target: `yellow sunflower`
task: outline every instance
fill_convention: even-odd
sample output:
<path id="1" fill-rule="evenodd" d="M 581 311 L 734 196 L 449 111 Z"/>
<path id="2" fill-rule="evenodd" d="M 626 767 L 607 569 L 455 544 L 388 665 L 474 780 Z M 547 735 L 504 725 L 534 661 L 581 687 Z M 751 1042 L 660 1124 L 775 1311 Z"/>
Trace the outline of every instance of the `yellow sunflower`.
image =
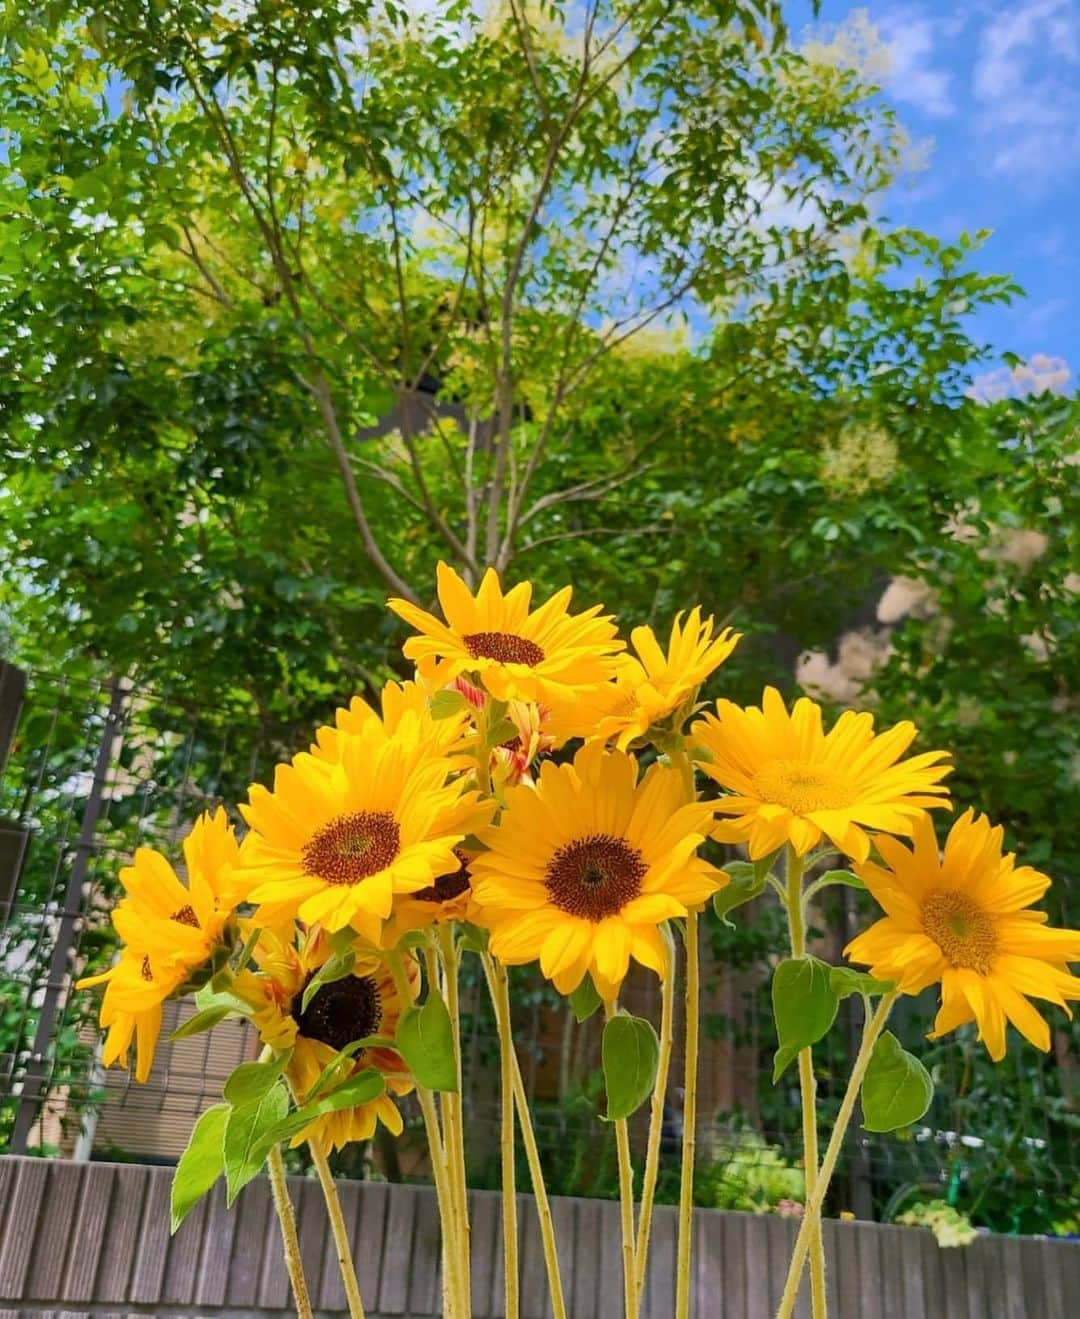
<path id="1" fill-rule="evenodd" d="M 950 772 L 945 753 L 936 751 L 899 760 L 917 734 L 914 724 L 905 721 L 876 736 L 871 714 L 845 711 L 828 734 L 823 731 L 821 707 L 806 697 L 797 700 L 790 715 L 778 691 L 767 687 L 761 707 L 742 708 L 725 699 L 717 702 L 718 717 L 709 715 L 692 726 L 698 767 L 730 794 L 712 803 L 719 814 L 736 818 L 717 823 L 712 836 L 722 842 L 746 844 L 752 859 L 765 857 L 787 842 L 802 856 L 827 836 L 838 849 L 859 862 L 866 859 L 871 845 L 865 829 L 908 835 L 927 809 L 949 805 L 942 779 Z"/>
<path id="2" fill-rule="evenodd" d="M 592 736 L 613 741 L 623 751 L 634 739 L 644 737 L 649 728 L 674 714 L 691 701 L 706 678 L 728 658 L 740 640 L 740 635 L 727 628 L 715 636 L 712 617 L 702 620 L 700 607 L 695 607 L 683 623 L 681 614 L 673 621 L 666 654 L 649 626 L 632 630 L 631 639 L 638 658 L 619 657 L 612 687 L 599 696 L 601 713 Z"/>
<path id="3" fill-rule="evenodd" d="M 302 936 L 299 948 L 283 930 L 263 930 L 254 956 L 259 970 L 242 972 L 233 982 L 233 991 L 254 1009 L 253 1020 L 263 1042 L 277 1049 L 293 1047 L 285 1075 L 298 1103 L 303 1102 L 328 1065 L 341 1050 L 358 1039 L 376 1035 L 394 1037 L 403 1007 L 392 976 L 374 949 L 357 940 L 358 959 L 351 973 L 318 988 L 305 1009 L 302 1005 L 303 990 L 330 955 L 329 941 L 318 927 Z M 352 1054 L 352 1067 L 340 1076 L 342 1082 L 360 1070 L 373 1067 L 381 1072 L 388 1090 L 372 1101 L 322 1116 L 298 1132 L 290 1141 L 293 1148 L 305 1141 L 318 1141 L 325 1151 L 370 1138 L 380 1121 L 396 1136 L 403 1130 L 402 1117 L 391 1095 L 406 1095 L 415 1086 L 400 1055 L 390 1047 L 372 1046 Z M 419 968 L 411 957 L 406 964 L 411 981 L 418 982 Z"/>
<path id="4" fill-rule="evenodd" d="M 521 700 L 559 709 L 575 701 L 582 689 L 597 688 L 613 675 L 613 655 L 624 647 L 609 616 L 600 616 L 600 605 L 574 616 L 567 612 L 572 590 L 566 587 L 530 613 L 532 585 L 524 581 L 503 594 L 496 570 L 488 568 L 475 597 L 453 569 L 441 562 L 437 571 L 438 594 L 446 622 L 401 599 L 390 599 L 388 607 L 422 634 L 406 640 L 403 654 L 416 662 L 422 678 L 441 688 L 463 674 L 476 674 L 484 688 L 498 700 Z"/>
<path id="5" fill-rule="evenodd" d="M 463 793 L 463 778 L 447 780 L 453 766 L 444 758 L 433 758 L 424 744 L 402 733 L 388 738 L 380 725 L 369 724 L 357 735 L 340 735 L 340 760 L 330 764 L 303 753 L 276 771 L 273 792 L 254 784 L 242 812 L 250 827 L 240 855 L 250 901 L 261 905 L 254 919 L 263 926 L 294 916 L 334 931 L 351 924 L 376 945 L 396 894 L 412 893 L 432 885 L 438 876 L 456 871 L 460 863 L 453 850 L 465 835 L 476 795 Z"/>
<path id="6" fill-rule="evenodd" d="M 615 999 L 632 957 L 663 975 L 667 957 L 658 925 L 701 905 L 728 879 L 696 854 L 711 825 L 711 805 L 687 801 L 682 775 L 667 766 L 654 765 L 638 783 L 635 758 L 593 742 L 578 752 L 572 764 L 544 763 L 536 787 L 522 786 L 509 790 L 499 824 L 481 832 L 480 839 L 489 849 L 472 861 L 473 886 L 483 922 L 491 931 L 491 952 L 507 964 L 523 964 L 539 958 L 542 971 L 563 994 L 573 992 L 588 971 L 606 1002 Z"/>
<path id="7" fill-rule="evenodd" d="M 996 1062 L 1004 1058 L 1006 1020 L 1043 1052 L 1051 1047 L 1048 1024 L 1028 1000 L 1027 994 L 1067 1008 L 1066 1001 L 1080 999 L 1080 979 L 1069 973 L 1067 962 L 1080 960 L 1080 932 L 1048 927 L 1045 913 L 1028 908 L 1044 894 L 1051 880 L 1029 866 L 1016 867 L 1014 854 L 1002 854 L 1003 830 L 969 810 L 954 822 L 942 854 L 929 818 L 917 821 L 911 849 L 890 837 L 874 839 L 886 866 L 865 862 L 855 868 L 887 915 L 851 941 L 844 955 L 869 967 L 876 978 L 895 981 L 902 992 L 913 995 L 940 981 L 943 1000 L 930 1038 L 936 1038 L 968 1022 L 977 1021 L 979 1036 Z"/>
<path id="8" fill-rule="evenodd" d="M 382 942 L 385 948 L 394 948 L 406 933 L 441 922 L 475 920 L 476 905 L 471 885 L 471 863 L 475 854 L 459 847 L 454 849 L 460 863 L 457 871 L 440 876 L 427 888 L 395 898 L 391 917 L 384 927 Z"/>
<path id="9" fill-rule="evenodd" d="M 360 696 L 354 696 L 348 707 L 336 710 L 334 726 L 319 727 L 311 753 L 313 757 L 333 763 L 340 758 L 339 742 L 341 734 L 358 734 L 373 726 L 381 727 L 388 737 L 406 729 L 435 755 L 463 755 L 470 728 L 470 719 L 466 710 L 438 720 L 431 718 L 429 703 L 433 692 L 417 680 L 402 683 L 388 682 L 380 693 L 381 715 Z"/>
<path id="10" fill-rule="evenodd" d="M 126 893 L 113 912 L 113 924 L 127 946 L 116 963 L 104 973 L 82 978 L 75 985 L 80 989 L 106 984 L 100 1015 L 101 1026 L 108 1030 L 103 1056 L 106 1067 L 116 1060 L 125 1066 L 133 1036 L 137 1041 L 136 1079 L 143 1083 L 148 1078 L 161 1025 L 163 1003 L 195 973 L 207 967 L 216 949 L 228 941 L 228 927 L 241 890 L 236 871 L 238 843 L 223 809 L 201 815 L 183 844 L 188 883 L 182 882 L 164 855 L 150 848 L 137 849 L 132 866 L 123 868 L 119 876 Z"/>

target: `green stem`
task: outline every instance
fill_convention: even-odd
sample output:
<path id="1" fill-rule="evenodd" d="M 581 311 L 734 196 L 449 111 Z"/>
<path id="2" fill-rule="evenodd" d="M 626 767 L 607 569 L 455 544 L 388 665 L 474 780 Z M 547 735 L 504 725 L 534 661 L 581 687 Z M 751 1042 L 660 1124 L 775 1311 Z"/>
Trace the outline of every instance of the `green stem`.
<path id="1" fill-rule="evenodd" d="M 348 1303 L 350 1319 L 365 1319 L 365 1313 L 360 1289 L 355 1270 L 348 1233 L 332 1173 L 320 1141 L 317 1137 L 307 1141 L 324 1196 L 339 1262 L 339 1268 Z"/>
<path id="2" fill-rule="evenodd" d="M 819 1224 L 822 1204 L 838 1159 L 861 1085 L 876 1043 L 885 1025 L 889 1013 L 897 996 L 897 991 L 891 991 L 883 996 L 877 1010 L 865 1025 L 859 1051 L 832 1132 L 813 1195 L 809 1196 L 791 1260 L 777 1319 L 790 1319 L 793 1312 L 806 1256 L 810 1247 L 815 1219 Z"/>
<path id="3" fill-rule="evenodd" d="M 669 929 L 665 926 L 662 931 L 667 951 L 667 967 L 661 984 L 662 1000 L 658 1066 L 651 1107 L 648 1143 L 637 1232 L 636 1255 L 636 1281 L 639 1295 L 643 1289 L 646 1273 L 655 1191 L 658 1172 L 664 1108 L 672 1048 L 675 987 L 675 968 L 674 945 Z"/>
<path id="4" fill-rule="evenodd" d="M 471 1258 L 471 1238 L 464 1157 L 464 1146 L 462 1092 L 463 1078 L 460 1030 L 459 979 L 459 955 L 452 926 L 448 921 L 437 925 L 437 935 L 442 963 L 444 989 L 451 1022 L 456 1073 L 458 1078 L 457 1093 L 445 1093 L 441 1097 L 451 1188 L 454 1196 L 460 1240 L 460 1253 L 465 1263 L 462 1281 L 462 1298 L 466 1314 L 471 1314 L 471 1279 L 468 1264 Z"/>
<path id="5" fill-rule="evenodd" d="M 630 1153 L 628 1123 L 625 1118 L 614 1119 L 618 1165 L 624 1285 L 624 1307 L 625 1319 L 638 1319 L 640 1303 L 635 1238 L 634 1213 L 634 1176 Z M 605 1002 L 605 1015 L 609 1021 L 616 1013 L 616 1004 Z"/>
<path id="6" fill-rule="evenodd" d="M 282 1155 L 280 1146 L 275 1144 L 268 1154 L 268 1165 L 273 1201 L 281 1229 L 286 1267 L 293 1293 L 298 1319 L 314 1319 L 301 1257 L 294 1211 L 288 1192 Z"/>
<path id="7" fill-rule="evenodd" d="M 514 1095 L 513 1072 L 515 1056 L 510 1017 L 510 1002 L 506 969 L 487 954 L 483 954 L 486 969 L 491 979 L 500 1047 L 500 1094 L 501 1124 L 500 1135 L 502 1190 L 505 1319 L 517 1319 L 519 1313 L 518 1232 L 514 1138 Z"/>
<path id="8" fill-rule="evenodd" d="M 804 1157 L 805 1188 L 807 1200 L 811 1199 L 817 1183 L 819 1155 L 816 1110 L 816 1086 L 811 1047 L 799 1051 L 798 1060 Z M 803 860 L 789 843 L 787 848 L 786 867 L 787 883 L 785 905 L 787 911 L 793 957 L 804 957 L 806 952 L 805 895 L 802 887 L 805 865 Z M 827 1303 L 823 1236 L 820 1217 L 813 1226 L 810 1251 L 810 1274 L 812 1319 L 827 1319 Z"/>
<path id="9" fill-rule="evenodd" d="M 683 1129 L 679 1204 L 675 1319 L 689 1319 L 690 1301 L 690 1271 L 692 1246 L 694 1174 L 696 1147 L 696 1113 L 700 1007 L 699 998 L 699 958 L 698 913 L 690 910 L 686 919 L 686 1000 Z"/>

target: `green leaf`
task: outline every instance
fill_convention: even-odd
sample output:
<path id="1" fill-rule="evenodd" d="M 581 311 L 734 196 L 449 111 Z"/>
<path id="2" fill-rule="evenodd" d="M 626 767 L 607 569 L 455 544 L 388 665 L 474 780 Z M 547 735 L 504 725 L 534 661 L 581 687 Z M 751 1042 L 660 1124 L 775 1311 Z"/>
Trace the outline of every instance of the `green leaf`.
<path id="1" fill-rule="evenodd" d="M 877 980 L 868 973 L 858 971 L 848 967 L 831 967 L 830 972 L 830 986 L 841 1000 L 855 993 L 871 996 L 879 995 L 895 988 L 894 982 Z"/>
<path id="2" fill-rule="evenodd" d="M 240 1108 L 256 1102 L 266 1094 L 281 1075 L 291 1056 L 291 1049 L 268 1060 L 244 1063 L 235 1068 L 225 1083 L 223 1093 L 225 1099 L 233 1108 Z"/>
<path id="3" fill-rule="evenodd" d="M 591 975 L 586 973 L 579 985 L 569 996 L 569 1001 L 577 1021 L 581 1023 L 589 1019 L 602 1005 L 602 1000 L 594 985 Z"/>
<path id="4" fill-rule="evenodd" d="M 620 1013 L 606 1021 L 602 1042 L 602 1060 L 607 1098 L 607 1119 L 612 1120 L 628 1117 L 649 1098 L 655 1083 L 659 1054 L 659 1043 L 654 1028 L 647 1020 Z"/>
<path id="5" fill-rule="evenodd" d="M 813 881 L 813 887 L 817 889 L 833 885 L 839 885 L 866 892 L 866 884 L 856 875 L 850 871 L 841 869 L 827 871 Z"/>
<path id="6" fill-rule="evenodd" d="M 756 866 L 752 863 L 739 861 L 727 863 L 723 868 L 730 878 L 730 882 L 713 896 L 713 908 L 717 916 L 727 924 L 732 925 L 726 918 L 729 912 L 758 896 L 764 891 L 767 885 L 767 872 L 759 875 Z"/>
<path id="7" fill-rule="evenodd" d="M 449 689 L 444 689 L 434 694 L 429 701 L 429 711 L 433 720 L 442 720 L 459 714 L 468 704 L 467 700 L 461 692 Z"/>
<path id="8" fill-rule="evenodd" d="M 332 955 L 311 978 L 304 989 L 301 1001 L 301 1012 L 306 1011 L 312 999 L 323 986 L 342 979 L 351 973 L 356 961 L 355 949 L 350 948 L 343 952 Z"/>
<path id="9" fill-rule="evenodd" d="M 377 1070 L 370 1068 L 355 1074 L 330 1094 L 302 1105 L 263 1131 L 252 1153 L 252 1157 L 262 1163 L 272 1146 L 293 1137 L 312 1121 L 333 1112 L 371 1102 L 384 1092 L 385 1080 Z"/>
<path id="10" fill-rule="evenodd" d="M 222 1173 L 224 1165 L 223 1142 L 226 1123 L 230 1110 L 228 1104 L 218 1104 L 205 1111 L 194 1125 L 186 1148 L 175 1169 L 171 1189 L 171 1232 L 175 1233 L 186 1216 L 194 1206 L 212 1187 Z"/>
<path id="11" fill-rule="evenodd" d="M 771 872 L 774 864 L 782 849 L 777 849 L 771 853 L 751 863 L 757 876 L 764 878 L 768 876 Z M 726 865 L 723 869 L 730 869 Z"/>
<path id="12" fill-rule="evenodd" d="M 506 742 L 512 741 L 519 736 L 519 731 L 517 726 L 511 719 L 503 718 L 488 726 L 486 735 L 488 747 L 498 746 Z"/>
<path id="13" fill-rule="evenodd" d="M 418 1083 L 431 1090 L 454 1092 L 459 1088 L 450 1017 L 445 1003 L 437 993 L 430 990 L 422 1007 L 410 1006 L 400 1017 L 395 1044 Z"/>
<path id="14" fill-rule="evenodd" d="M 228 1016 L 231 1010 L 228 1006 L 215 1006 L 196 1013 L 170 1033 L 169 1040 L 177 1040 L 189 1037 L 211 1029 Z"/>
<path id="15" fill-rule="evenodd" d="M 779 1044 L 774 1060 L 774 1084 L 800 1050 L 810 1046 L 822 1038 L 830 1028 L 837 1012 L 838 998 L 830 983 L 830 967 L 813 956 L 783 960 L 775 969 L 772 984 L 772 1000 Z"/>
<path id="16" fill-rule="evenodd" d="M 347 1076 L 355 1064 L 352 1057 L 361 1050 L 371 1047 L 395 1048 L 395 1042 L 390 1036 L 372 1035 L 349 1043 L 325 1066 L 315 1083 L 304 1097 L 305 1103 L 322 1095 L 336 1085 L 339 1076 Z"/>
<path id="17" fill-rule="evenodd" d="M 929 1108 L 933 1095 L 933 1081 L 921 1062 L 905 1050 L 891 1032 L 885 1031 L 876 1042 L 861 1088 L 864 1127 L 871 1132 L 888 1132 L 910 1124 L 920 1119 Z"/>
<path id="18" fill-rule="evenodd" d="M 240 1190 L 260 1171 L 269 1148 L 265 1143 L 265 1134 L 287 1115 L 289 1104 L 288 1092 L 283 1084 L 275 1082 L 254 1102 L 232 1109 L 226 1120 L 223 1143 L 228 1205 L 232 1204 Z"/>
<path id="19" fill-rule="evenodd" d="M 477 952 L 483 952 L 487 950 L 489 939 L 489 931 L 469 922 L 462 922 L 458 927 L 460 934 L 460 945 L 462 949 Z"/>

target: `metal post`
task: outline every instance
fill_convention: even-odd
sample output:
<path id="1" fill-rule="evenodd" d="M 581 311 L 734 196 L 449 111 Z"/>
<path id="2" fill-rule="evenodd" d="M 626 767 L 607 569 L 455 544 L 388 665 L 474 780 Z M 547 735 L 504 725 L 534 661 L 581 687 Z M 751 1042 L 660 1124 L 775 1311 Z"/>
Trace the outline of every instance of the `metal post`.
<path id="1" fill-rule="evenodd" d="M 62 997 L 69 990 L 76 931 L 83 914 L 83 887 L 94 846 L 96 830 L 105 796 L 109 768 L 114 755 L 123 710 L 124 692 L 121 678 L 114 678 L 110 685 L 110 700 L 95 764 L 90 792 L 85 805 L 79 839 L 75 847 L 31 1052 L 26 1062 L 18 1108 L 10 1140 L 10 1151 L 15 1154 L 26 1154 L 29 1135 L 48 1093 L 50 1074 L 50 1044 Z"/>

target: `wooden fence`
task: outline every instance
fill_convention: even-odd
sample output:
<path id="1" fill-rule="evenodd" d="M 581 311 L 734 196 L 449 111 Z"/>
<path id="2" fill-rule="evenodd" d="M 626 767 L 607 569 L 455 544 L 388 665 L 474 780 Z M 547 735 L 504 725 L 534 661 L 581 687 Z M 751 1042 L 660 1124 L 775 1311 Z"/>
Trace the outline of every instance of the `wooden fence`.
<path id="1" fill-rule="evenodd" d="M 167 1228 L 171 1169 L 129 1165 L 92 1164 L 0 1157 L 0 1319 L 195 1319 L 268 1319 L 292 1315 L 268 1186 L 261 1180 L 246 1188 L 231 1212 L 218 1189 L 171 1239 Z M 984 1236 L 967 1248 L 940 1250 L 929 1232 L 873 1224 L 827 1223 L 831 1314 L 834 1319 L 1061 1319 L 1080 1314 L 1080 1243 Z M 342 1182 L 340 1189 L 370 1319 L 439 1314 L 438 1221 L 434 1193 L 430 1188 Z M 777 1217 L 698 1211 L 693 1312 L 697 1319 L 768 1319 L 775 1311 L 795 1225 Z M 569 1312 L 576 1319 L 622 1319 L 619 1211 L 613 1202 L 561 1199 L 553 1204 Z M 317 1182 L 293 1178 L 291 1186 L 312 1300 L 321 1319 L 344 1314 L 345 1303 Z M 475 1319 L 491 1319 L 503 1312 L 499 1198 L 494 1192 L 473 1192 L 473 1284 Z M 674 1215 L 668 1207 L 657 1209 L 645 1312 L 652 1319 L 671 1319 L 674 1309 Z M 521 1198 L 522 1319 L 542 1319 L 550 1313 L 542 1256 L 530 1198 Z"/>

